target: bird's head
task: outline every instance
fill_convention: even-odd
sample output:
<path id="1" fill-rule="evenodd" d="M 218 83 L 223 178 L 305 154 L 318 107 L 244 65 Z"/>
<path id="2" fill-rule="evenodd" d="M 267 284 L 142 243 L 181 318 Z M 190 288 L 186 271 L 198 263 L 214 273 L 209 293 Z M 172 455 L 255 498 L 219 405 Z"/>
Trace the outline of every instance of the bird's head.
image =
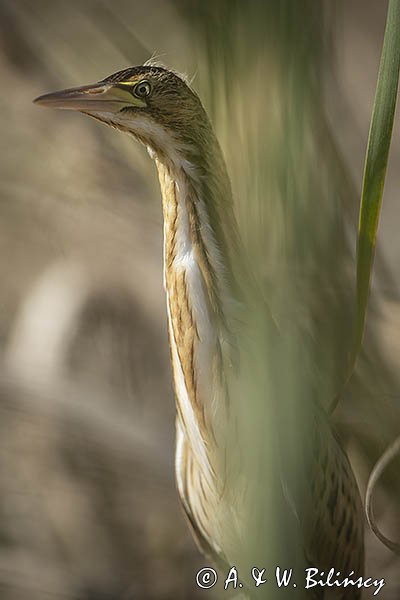
<path id="1" fill-rule="evenodd" d="M 194 142 L 202 139 L 209 128 L 208 118 L 198 97 L 180 76 L 164 68 L 151 65 L 130 68 L 117 72 L 94 84 L 64 90 L 40 96 L 34 102 L 42 106 L 80 111 L 114 127 L 132 134 L 159 155 L 170 156 L 172 151 L 191 147 Z"/>

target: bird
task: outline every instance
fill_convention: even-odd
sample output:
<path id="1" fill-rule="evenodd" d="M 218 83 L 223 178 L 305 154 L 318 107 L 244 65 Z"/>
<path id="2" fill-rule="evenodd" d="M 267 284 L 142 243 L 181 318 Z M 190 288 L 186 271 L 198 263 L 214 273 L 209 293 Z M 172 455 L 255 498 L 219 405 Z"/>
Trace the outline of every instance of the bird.
<path id="1" fill-rule="evenodd" d="M 240 529 L 240 507 L 233 505 L 241 493 L 230 494 L 224 505 L 236 525 L 227 540 L 219 508 L 226 489 L 226 433 L 231 415 L 230 408 L 229 379 L 237 367 L 237 330 L 246 319 L 251 291 L 256 289 L 245 254 L 234 213 L 231 185 L 222 151 L 209 118 L 198 95 L 184 76 L 161 65 L 145 64 L 121 70 L 96 83 L 39 96 L 34 103 L 45 107 L 75 110 L 132 136 L 146 147 L 157 168 L 161 191 L 164 226 L 164 278 L 170 351 L 176 402 L 176 446 L 175 471 L 178 493 L 191 530 L 202 552 L 218 565 L 230 565 L 234 560 L 234 548 L 246 538 Z M 364 567 L 364 515 L 356 480 L 348 458 L 326 413 L 320 407 L 314 411 L 310 426 L 311 462 L 306 515 L 298 515 L 303 533 L 305 562 L 319 569 L 333 568 L 346 576 L 351 572 L 361 578 Z M 342 599 L 360 598 L 360 591 L 355 588 L 341 589 Z M 318 588 L 313 597 L 322 598 L 325 590 Z M 290 495 L 286 485 L 282 497 Z"/>

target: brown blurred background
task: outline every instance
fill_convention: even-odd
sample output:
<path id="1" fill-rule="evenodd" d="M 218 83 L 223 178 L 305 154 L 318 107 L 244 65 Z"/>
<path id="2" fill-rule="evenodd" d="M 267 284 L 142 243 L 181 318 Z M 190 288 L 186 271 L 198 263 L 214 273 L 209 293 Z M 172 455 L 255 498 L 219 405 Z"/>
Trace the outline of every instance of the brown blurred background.
<path id="1" fill-rule="evenodd" d="M 235 196 L 243 198 L 245 186 L 238 180 L 246 143 L 254 149 L 262 101 L 250 119 L 240 89 L 233 101 L 215 90 L 228 84 L 218 79 L 218 73 L 231 77 L 230 89 L 242 83 L 239 55 L 262 64 L 267 87 L 273 60 L 263 55 L 262 41 L 277 18 L 293 24 L 297 14 L 271 9 L 269 25 L 251 32 L 258 8 L 264 19 L 262 3 L 138 0 L 0 0 L 0 281 L 0 600 L 71 598 L 82 600 L 179 599 L 212 596 L 195 588 L 195 572 L 205 563 L 195 547 L 180 510 L 173 477 L 174 415 L 162 280 L 162 219 L 156 170 L 145 150 L 129 139 L 79 115 L 39 110 L 31 99 L 48 91 L 95 81 L 117 70 L 155 56 L 165 64 L 189 75 L 215 121 L 233 178 Z M 318 8 L 318 23 L 311 24 L 318 38 L 307 60 L 312 62 L 321 44 L 318 75 L 319 105 L 325 128 L 323 147 L 334 178 L 349 191 L 340 199 L 340 234 L 327 254 L 346 254 L 341 265 L 350 281 L 354 275 L 355 228 L 364 154 L 386 13 L 386 1 L 350 0 L 336 3 L 328 0 Z M 378 240 L 379 245 L 364 352 L 336 420 L 351 454 L 362 491 L 373 463 L 399 430 L 400 284 L 399 125 L 397 118 Z M 400 598 L 400 562 L 367 532 L 368 568 L 371 576 L 388 578 L 380 598 Z M 390 468 L 377 495 L 376 514 L 389 537 L 400 539 L 398 463 Z M 238 43 L 231 70 L 226 69 L 224 28 L 234 24 L 233 10 L 240 25 L 232 39 Z M 323 232 L 333 205 L 314 195 L 313 214 L 323 214 L 325 221 L 307 221 L 310 230 Z M 269 205 L 262 238 L 277 236 L 285 211 L 274 214 Z M 322 322 L 332 321 L 327 303 L 337 287 L 314 303 Z M 352 303 L 344 274 L 334 300 Z M 244 238 L 251 239 L 245 208 L 238 202 L 238 213 Z M 275 264 L 267 264 L 265 278 L 274 280 Z M 327 274 L 335 278 L 337 265 L 329 262 Z M 248 127 L 245 143 L 237 133 Z M 319 164 L 310 160 L 309 169 L 319 171 Z M 332 353 L 346 353 L 338 343 Z M 270 3 L 288 8 L 288 1 Z M 332 352 L 318 347 L 322 357 Z"/>

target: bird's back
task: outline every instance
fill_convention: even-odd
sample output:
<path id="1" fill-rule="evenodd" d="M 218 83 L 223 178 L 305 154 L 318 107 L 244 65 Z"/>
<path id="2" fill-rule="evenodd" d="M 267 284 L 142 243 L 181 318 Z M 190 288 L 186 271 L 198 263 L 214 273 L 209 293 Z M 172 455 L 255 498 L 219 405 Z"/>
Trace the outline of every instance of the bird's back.
<path id="1" fill-rule="evenodd" d="M 353 580 L 363 576 L 364 572 L 364 512 L 356 480 L 348 458 L 334 430 L 323 413 L 318 413 L 313 423 L 311 473 L 309 531 L 304 532 L 306 543 L 306 556 L 310 566 L 317 568 L 326 574 L 331 569 L 335 569 L 335 574 L 339 572 L 338 580 L 342 580 L 350 575 Z M 353 586 L 339 588 L 338 597 L 349 599 L 361 598 L 360 590 Z"/>

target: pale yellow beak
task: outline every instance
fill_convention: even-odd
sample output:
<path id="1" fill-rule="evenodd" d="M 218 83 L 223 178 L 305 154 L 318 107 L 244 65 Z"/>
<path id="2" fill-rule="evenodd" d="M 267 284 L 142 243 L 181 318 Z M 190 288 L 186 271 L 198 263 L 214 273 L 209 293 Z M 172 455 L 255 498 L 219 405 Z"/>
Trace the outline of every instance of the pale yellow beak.
<path id="1" fill-rule="evenodd" d="M 128 88 L 124 89 L 114 84 L 97 83 L 90 85 L 67 89 L 47 94 L 34 99 L 34 103 L 46 107 L 87 112 L 104 112 L 117 113 L 125 106 L 138 106 L 140 101 L 134 98 Z"/>

